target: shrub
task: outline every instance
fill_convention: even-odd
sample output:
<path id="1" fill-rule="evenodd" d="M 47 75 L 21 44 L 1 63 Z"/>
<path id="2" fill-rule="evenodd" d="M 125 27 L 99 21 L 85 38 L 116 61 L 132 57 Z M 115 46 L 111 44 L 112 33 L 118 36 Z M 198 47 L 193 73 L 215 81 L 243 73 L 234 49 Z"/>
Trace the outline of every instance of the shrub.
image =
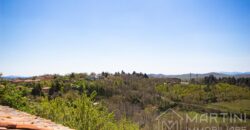
<path id="1" fill-rule="evenodd" d="M 0 104 L 6 105 L 14 108 L 26 111 L 29 111 L 28 105 L 28 101 L 27 99 L 24 95 L 26 94 L 26 90 L 24 90 L 20 89 L 13 85 L 7 85 L 3 88 L 0 88 Z"/>
<path id="2" fill-rule="evenodd" d="M 138 129 L 137 125 L 134 124 L 126 120 L 122 120 L 117 123 L 114 119 L 114 117 L 113 113 L 108 113 L 108 112 L 105 107 L 104 107 L 100 105 L 94 105 L 93 99 L 96 93 L 92 93 L 90 97 L 87 96 L 87 94 L 83 93 L 81 97 L 77 98 L 73 101 L 69 101 L 63 98 L 59 97 L 56 98 L 52 100 L 44 99 L 42 100 L 41 104 L 38 104 L 36 110 L 35 114 L 42 116 L 42 117 L 50 119 L 56 122 L 61 123 L 72 128 L 80 130 L 87 130 L 94 129 L 107 130 L 114 129 L 120 130 L 129 128 L 134 129 Z"/>

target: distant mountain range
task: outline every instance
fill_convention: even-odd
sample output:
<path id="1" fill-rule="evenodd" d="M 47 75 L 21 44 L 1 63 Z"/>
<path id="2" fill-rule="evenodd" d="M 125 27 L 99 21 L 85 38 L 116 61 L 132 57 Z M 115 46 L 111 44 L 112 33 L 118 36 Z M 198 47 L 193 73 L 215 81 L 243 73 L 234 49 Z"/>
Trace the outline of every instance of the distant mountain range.
<path id="1" fill-rule="evenodd" d="M 20 78 L 24 79 L 25 78 L 29 78 L 33 76 L 17 76 L 13 75 L 9 75 L 7 76 L 2 76 L 2 78 L 7 79 L 15 79 Z"/>
<path id="2" fill-rule="evenodd" d="M 250 72 L 219 72 L 227 75 L 249 75 L 250 73 Z"/>
<path id="3" fill-rule="evenodd" d="M 250 72 L 212 72 L 208 73 L 199 74 L 193 73 L 184 74 L 176 75 L 172 75 L 156 74 L 149 74 L 149 77 L 160 78 L 178 78 L 184 80 L 188 80 L 191 78 L 189 77 L 194 78 L 203 78 L 207 76 L 212 75 L 216 77 L 216 78 L 229 77 L 233 77 L 237 78 L 244 77 L 249 77 L 250 79 Z"/>
<path id="4" fill-rule="evenodd" d="M 250 78 L 250 72 L 211 72 L 209 73 L 201 73 L 203 74 L 190 73 L 177 75 L 173 75 L 157 74 L 148 74 L 149 77 L 158 78 L 178 78 L 184 80 L 188 80 L 191 78 L 189 77 L 194 78 L 203 78 L 207 76 L 212 75 L 216 77 L 216 78 L 229 77 L 236 77 L 234 78 L 246 77 Z M 8 76 L 2 76 L 2 78 L 7 79 L 13 79 L 22 78 L 22 79 L 26 78 L 30 78 L 33 76 L 20 76 L 10 75 Z"/>

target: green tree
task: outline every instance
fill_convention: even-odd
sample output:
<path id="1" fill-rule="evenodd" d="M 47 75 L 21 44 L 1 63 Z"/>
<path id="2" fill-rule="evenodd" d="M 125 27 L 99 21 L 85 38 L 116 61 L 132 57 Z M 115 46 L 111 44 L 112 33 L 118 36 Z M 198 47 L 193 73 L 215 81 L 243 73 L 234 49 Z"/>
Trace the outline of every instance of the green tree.
<path id="1" fill-rule="evenodd" d="M 35 87 L 32 89 L 31 94 L 35 96 L 43 96 L 44 95 L 42 91 L 42 87 L 40 83 L 35 84 Z"/>
<path id="2" fill-rule="evenodd" d="M 217 80 L 215 76 L 211 75 L 209 75 L 209 76 L 204 78 L 204 83 L 207 85 L 212 85 L 217 83 Z"/>

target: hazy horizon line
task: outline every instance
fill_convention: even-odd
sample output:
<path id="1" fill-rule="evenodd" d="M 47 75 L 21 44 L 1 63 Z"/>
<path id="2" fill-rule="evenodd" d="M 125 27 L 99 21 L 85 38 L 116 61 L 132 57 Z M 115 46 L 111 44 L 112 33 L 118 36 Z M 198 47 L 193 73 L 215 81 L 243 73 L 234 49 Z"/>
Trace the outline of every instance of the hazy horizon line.
<path id="1" fill-rule="evenodd" d="M 250 73 L 250 71 L 216 71 L 200 72 L 192 72 L 186 73 L 188 72 L 176 73 L 153 73 L 151 72 L 149 73 L 137 71 L 128 72 L 124 71 L 127 74 L 132 74 L 133 72 L 147 74 L 154 74 L 171 75 L 175 75 L 192 74 L 200 74 L 217 73 L 226 74 L 230 75 L 231 72 L 231 74 L 235 73 L 238 74 L 236 73 L 242 74 L 246 73 Z M 112 74 L 114 74 L 118 72 L 122 72 L 123 70 L 119 71 L 111 72 L 108 71 L 96 72 L 77 72 L 61 73 L 52 73 L 36 74 L 30 74 L 32 75 L 24 74 L 6 74 L 2 73 L 2 77 L 12 76 L 21 77 L 30 77 L 35 76 L 52 75 L 68 75 L 73 73 L 78 74 L 84 73 L 89 74 L 93 73 L 97 74 L 101 74 L 102 72 L 106 72 Z"/>

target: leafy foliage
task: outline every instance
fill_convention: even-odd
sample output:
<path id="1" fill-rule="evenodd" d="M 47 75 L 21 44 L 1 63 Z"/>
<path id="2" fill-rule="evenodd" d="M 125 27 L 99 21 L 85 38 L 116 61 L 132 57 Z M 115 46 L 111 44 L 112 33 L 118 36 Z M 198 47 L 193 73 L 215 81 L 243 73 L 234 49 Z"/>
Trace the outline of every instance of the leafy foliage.
<path id="1" fill-rule="evenodd" d="M 212 86 L 202 85 L 196 85 L 192 84 L 188 85 L 182 85 L 178 84 L 171 86 L 162 85 L 156 86 L 156 91 L 163 94 L 165 97 L 175 101 L 190 103 L 201 104 L 212 102 L 225 101 L 230 101 L 238 99 L 250 99 L 250 91 L 248 88 L 240 87 L 237 86 L 224 83 L 219 83 Z"/>
<path id="2" fill-rule="evenodd" d="M 89 130 L 93 129 L 106 130 L 124 130 L 129 129 L 134 130 L 138 129 L 138 126 L 126 120 L 122 120 L 117 123 L 115 122 L 114 118 L 113 113 L 108 113 L 108 111 L 103 107 L 99 105 L 94 105 L 93 100 L 95 93 L 92 93 L 90 97 L 86 97 L 88 96 L 86 94 L 82 94 L 81 98 L 77 98 L 73 101 L 70 101 L 63 98 L 58 97 L 52 100 L 44 99 L 42 100 L 41 104 L 38 105 L 36 109 L 36 114 L 37 114 L 43 117 L 48 118 L 57 122 L 76 129 L 81 130 Z"/>
<path id="3" fill-rule="evenodd" d="M 25 110 L 27 111 L 29 110 L 28 105 L 28 99 L 24 96 L 26 95 L 28 90 L 25 90 L 27 89 L 21 86 L 16 87 L 13 85 L 9 85 L 9 84 L 5 86 L 2 86 L 0 89 L 0 104 L 7 105 L 21 110 Z"/>

